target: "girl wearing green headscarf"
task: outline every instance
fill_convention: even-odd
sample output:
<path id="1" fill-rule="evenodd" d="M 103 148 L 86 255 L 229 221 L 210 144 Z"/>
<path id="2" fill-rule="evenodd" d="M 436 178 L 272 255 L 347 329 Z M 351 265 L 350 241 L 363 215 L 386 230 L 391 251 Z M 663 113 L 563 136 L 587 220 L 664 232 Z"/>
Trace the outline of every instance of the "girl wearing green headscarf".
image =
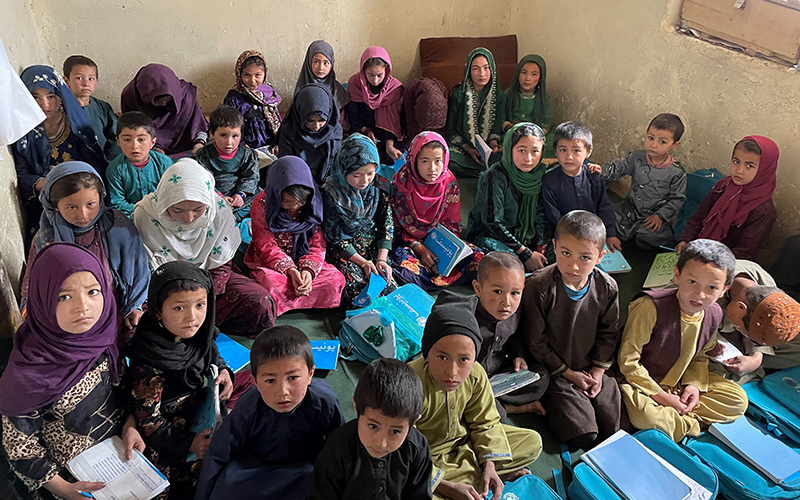
<path id="1" fill-rule="evenodd" d="M 474 144 L 475 136 L 479 135 L 493 149 L 489 161 L 490 165 L 499 160 L 502 129 L 506 109 L 505 96 L 499 87 L 494 59 L 490 51 L 484 48 L 476 48 L 469 54 L 464 69 L 464 78 L 454 89 L 449 102 L 446 132 L 450 154 L 450 168 L 453 173 L 460 176 L 477 176 L 486 169 L 481 162 L 479 154 Z"/>
<path id="2" fill-rule="evenodd" d="M 475 202 L 469 214 L 466 240 L 487 251 L 503 251 L 516 254 L 525 265 L 526 270 L 533 271 L 546 265 L 545 249 L 550 238 L 541 197 L 541 186 L 546 167 L 541 161 L 541 152 L 545 145 L 545 137 L 541 127 L 531 123 L 521 123 L 512 127 L 504 137 L 502 159 L 479 178 Z"/>
<path id="3" fill-rule="evenodd" d="M 503 131 L 509 130 L 516 123 L 529 122 L 539 125 L 546 134 L 546 143 L 542 158 L 556 158 L 553 141 L 553 126 L 551 102 L 550 97 L 546 90 L 546 63 L 540 55 L 530 54 L 522 58 L 518 64 L 511 86 L 505 90 L 506 106 L 505 121 L 503 125 Z"/>

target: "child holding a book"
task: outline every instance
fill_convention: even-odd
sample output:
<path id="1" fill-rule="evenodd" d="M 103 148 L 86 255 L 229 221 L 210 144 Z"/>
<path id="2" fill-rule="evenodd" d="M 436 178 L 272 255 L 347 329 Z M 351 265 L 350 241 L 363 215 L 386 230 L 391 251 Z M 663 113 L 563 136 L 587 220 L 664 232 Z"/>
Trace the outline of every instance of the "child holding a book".
<path id="1" fill-rule="evenodd" d="M 700 239 L 692 242 L 682 252 L 674 271 L 674 278 L 677 288 L 647 291 L 630 304 L 628 317 L 618 357 L 620 370 L 625 379 L 620 388 L 632 425 L 640 429 L 659 428 L 678 442 L 688 435 L 696 437 L 707 425 L 732 421 L 744 414 L 748 402 L 746 394 L 737 384 L 708 371 L 708 353 L 716 344 L 716 332 L 722 318 L 722 309 L 716 302 L 728 290 L 734 275 L 735 259 L 731 251 L 718 241 Z"/>
<path id="2" fill-rule="evenodd" d="M 393 269 L 399 281 L 416 284 L 429 291 L 449 286 L 470 283 L 476 276 L 477 268 L 483 252 L 473 247 L 472 255 L 460 261 L 448 276 L 441 276 L 437 268 L 439 261 L 435 254 L 424 243 L 429 232 L 435 227 L 446 228 L 457 237 L 461 234 L 460 194 L 458 182 L 448 168 L 449 152 L 445 139 L 435 132 L 422 132 L 414 138 L 409 146 L 407 160 L 394 176 L 389 198 L 393 211 L 396 236 L 394 240 Z"/>
<path id="3" fill-rule="evenodd" d="M 222 500 L 230 498 L 233 491 L 237 498 L 282 500 L 289 498 L 304 499 L 309 491 L 315 462 L 328 438 L 337 429 L 345 423 L 336 395 L 325 381 L 313 378 L 314 364 L 310 342 L 305 334 L 296 327 L 285 325 L 264 330 L 257 336 L 250 353 L 251 372 L 256 386 L 243 394 L 232 412 L 214 435 L 202 464 L 195 500 Z"/>

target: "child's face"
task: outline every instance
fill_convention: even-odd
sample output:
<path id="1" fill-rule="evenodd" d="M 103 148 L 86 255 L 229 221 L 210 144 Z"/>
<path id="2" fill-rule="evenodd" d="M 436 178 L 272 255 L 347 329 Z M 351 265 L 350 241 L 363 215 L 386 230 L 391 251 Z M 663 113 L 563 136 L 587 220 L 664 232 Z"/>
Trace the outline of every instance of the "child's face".
<path id="1" fill-rule="evenodd" d="M 374 162 L 363 166 L 345 177 L 347 181 L 354 189 L 362 190 L 368 187 L 372 182 L 375 177 L 377 169 L 377 166 Z"/>
<path id="2" fill-rule="evenodd" d="M 56 318 L 59 327 L 66 332 L 72 334 L 81 334 L 87 332 L 95 325 L 102 315 L 104 300 L 99 283 L 93 273 L 86 271 L 81 271 L 73 274 L 64 281 L 60 290 L 56 307 Z"/>
<path id="3" fill-rule="evenodd" d="M 44 113 L 47 118 L 52 117 L 61 107 L 62 101 L 57 95 L 45 89 L 37 88 L 32 91 L 32 95 Z"/>
<path id="4" fill-rule="evenodd" d="M 301 403 L 312 380 L 314 369 L 308 367 L 303 357 L 297 356 L 285 358 L 272 359 L 260 364 L 257 370 L 256 385 L 264 403 L 278 413 L 287 413 L 292 411 Z"/>
<path id="5" fill-rule="evenodd" d="M 127 128 L 122 129 L 118 135 L 117 141 L 124 155 L 132 162 L 136 164 L 143 163 L 148 157 L 149 151 L 155 146 L 156 139 L 149 134 L 144 128 L 140 127 L 135 129 Z"/>
<path id="6" fill-rule="evenodd" d="M 480 55 L 473 59 L 470 65 L 470 75 L 476 89 L 477 90 L 482 90 L 484 86 L 490 82 L 491 78 L 491 71 L 488 59 L 484 56 Z"/>
<path id="7" fill-rule="evenodd" d="M 534 136 L 524 136 L 513 146 L 512 153 L 512 159 L 515 166 L 520 170 L 527 173 L 533 170 L 538 165 L 541 158 L 543 143 L 540 139 Z"/>
<path id="8" fill-rule="evenodd" d="M 416 167 L 419 174 L 426 182 L 431 183 L 435 182 L 442 174 L 444 167 L 444 149 L 423 146 L 420 150 L 416 158 Z"/>
<path id="9" fill-rule="evenodd" d="M 297 212 L 304 206 L 306 202 L 299 200 L 290 194 L 286 192 L 282 192 L 281 197 L 281 207 L 284 211 L 291 212 Z"/>
<path id="10" fill-rule="evenodd" d="M 322 129 L 326 125 L 327 121 L 317 114 L 313 114 L 305 123 L 305 128 L 312 132 L 316 132 Z"/>
<path id="11" fill-rule="evenodd" d="M 97 72 L 94 67 L 87 65 L 76 65 L 71 70 L 70 74 L 65 79 L 70 89 L 76 98 L 89 98 L 95 91 L 98 83 Z"/>
<path id="12" fill-rule="evenodd" d="M 364 69 L 366 79 L 369 84 L 373 86 L 378 86 L 384 81 L 386 73 L 386 68 L 376 65 Z"/>
<path id="13" fill-rule="evenodd" d="M 95 188 L 82 188 L 77 192 L 58 201 L 56 209 L 67 222 L 77 227 L 82 228 L 88 227 L 98 214 L 101 207 L 101 201 L 99 191 Z"/>
<path id="14" fill-rule="evenodd" d="M 759 167 L 761 155 L 748 151 L 743 148 L 736 148 L 733 152 L 730 168 L 730 174 L 734 184 L 741 186 L 747 185 L 752 182 L 756 175 Z"/>
<path id="15" fill-rule="evenodd" d="M 573 176 L 577 176 L 581 171 L 583 163 L 591 154 L 591 148 L 587 148 L 583 141 L 579 139 L 559 139 L 556 149 L 557 158 L 564 172 L 568 175 Z"/>
<path id="16" fill-rule="evenodd" d="M 258 64 L 251 64 L 241 69 L 241 76 L 242 82 L 249 90 L 254 91 L 265 81 L 265 77 L 266 75 L 264 67 Z"/>
<path id="17" fill-rule="evenodd" d="M 468 377 L 476 358 L 475 342 L 467 336 L 458 334 L 445 336 L 436 342 L 431 348 L 426 359 L 429 365 L 430 373 L 440 388 L 448 392 L 455 391 Z"/>
<path id="18" fill-rule="evenodd" d="M 530 94 L 533 93 L 540 80 L 540 69 L 537 63 L 529 62 L 524 64 L 520 71 L 519 80 L 520 90 L 524 93 Z"/>
<path id="19" fill-rule="evenodd" d="M 473 280 L 473 286 L 483 308 L 494 318 L 501 321 L 509 318 L 518 310 L 525 284 L 525 273 L 519 269 L 510 269 L 500 266 L 495 266 L 483 281 Z"/>
<path id="20" fill-rule="evenodd" d="M 675 268 L 673 281 L 678 287 L 677 296 L 681 310 L 685 314 L 692 316 L 698 314 L 722 297 L 729 287 L 725 285 L 726 277 L 726 271 L 721 269 L 710 263 L 703 263 L 697 260 L 689 260 L 684 264 L 682 272 Z"/>
<path id="21" fill-rule="evenodd" d="M 241 138 L 241 127 L 219 127 L 210 134 L 217 148 L 227 154 L 233 154 L 238 149 Z"/>
<path id="22" fill-rule="evenodd" d="M 645 139 L 645 149 L 648 155 L 654 160 L 661 162 L 666 159 L 668 155 L 678 147 L 680 141 L 675 141 L 672 131 L 657 129 L 651 126 L 647 131 Z"/>
<path id="23" fill-rule="evenodd" d="M 178 221 L 187 226 L 206 213 L 207 206 L 203 203 L 190 200 L 186 200 L 171 206 L 167 209 L 168 214 L 175 220 Z"/>
<path id="24" fill-rule="evenodd" d="M 558 240 L 554 240 L 557 266 L 562 275 L 562 280 L 566 285 L 575 290 L 581 290 L 586 284 L 595 266 L 599 263 L 606 252 L 598 247 L 596 243 L 567 234 L 559 235 Z"/>
<path id="25" fill-rule="evenodd" d="M 379 410 L 367 406 L 363 414 L 358 417 L 357 431 L 360 442 L 372 457 L 380 459 L 397 450 L 403 444 L 410 429 L 410 424 L 408 418 L 396 417 L 388 417 Z"/>
<path id="26" fill-rule="evenodd" d="M 170 294 L 162 305 L 161 310 L 156 316 L 168 331 L 178 339 L 190 339 L 195 335 L 206 319 L 207 309 L 207 290 L 201 286 L 195 291 L 177 291 Z"/>
<path id="27" fill-rule="evenodd" d="M 324 79 L 330 72 L 332 66 L 329 59 L 321 53 L 316 53 L 312 58 L 311 65 L 312 71 L 315 76 L 320 79 Z"/>

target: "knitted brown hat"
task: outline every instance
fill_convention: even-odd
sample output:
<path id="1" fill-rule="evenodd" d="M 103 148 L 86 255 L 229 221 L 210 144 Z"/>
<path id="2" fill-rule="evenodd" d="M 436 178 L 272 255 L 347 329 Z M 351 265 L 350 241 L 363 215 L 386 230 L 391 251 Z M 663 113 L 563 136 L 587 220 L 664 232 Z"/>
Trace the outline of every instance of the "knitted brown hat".
<path id="1" fill-rule="evenodd" d="M 758 304 L 750 320 L 748 331 L 748 337 L 757 343 L 770 346 L 784 344 L 795 338 L 800 331 L 800 304 L 784 292 L 770 294 Z"/>

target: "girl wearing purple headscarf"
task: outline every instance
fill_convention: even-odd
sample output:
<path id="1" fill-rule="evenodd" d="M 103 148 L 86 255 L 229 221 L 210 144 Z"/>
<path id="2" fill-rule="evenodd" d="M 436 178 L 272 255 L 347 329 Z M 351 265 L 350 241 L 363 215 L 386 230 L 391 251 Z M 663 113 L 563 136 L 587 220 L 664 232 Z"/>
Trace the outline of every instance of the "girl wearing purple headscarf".
<path id="1" fill-rule="evenodd" d="M 189 151 L 193 153 L 206 143 L 208 126 L 197 99 L 197 88 L 191 83 L 178 78 L 172 70 L 164 65 L 152 63 L 141 68 L 133 79 L 123 90 L 121 96 L 121 112 L 142 111 L 153 119 L 158 145 L 153 149 L 168 155 L 172 155 Z"/>
<path id="2" fill-rule="evenodd" d="M 273 163 L 267 173 L 266 190 L 256 197 L 251 209 L 253 239 L 246 253 L 245 262 L 251 270 L 251 275 L 270 290 L 277 303 L 277 315 L 293 309 L 314 308 L 334 308 L 340 305 L 341 294 L 345 284 L 344 276 L 333 266 L 325 261 L 326 242 L 320 229 L 323 215 L 322 198 L 307 164 L 300 158 L 293 156 L 284 156 Z"/>
<path id="3" fill-rule="evenodd" d="M 31 493 L 43 487 L 59 498 L 80 499 L 80 491 L 93 491 L 104 487 L 103 483 L 69 482 L 60 475 L 69 461 L 98 442 L 121 433 L 129 455 L 134 448 L 144 452 L 144 443 L 131 417 L 125 424 L 124 400 L 117 391 L 122 363 L 116 344 L 117 336 L 116 304 L 113 293 L 105 278 L 103 265 L 92 253 L 74 243 L 54 243 L 41 250 L 31 268 L 30 279 L 31 285 L 26 320 L 15 334 L 14 347 L 0 382 L 0 411 L 2 415 L 3 445 L 12 468 Z"/>

